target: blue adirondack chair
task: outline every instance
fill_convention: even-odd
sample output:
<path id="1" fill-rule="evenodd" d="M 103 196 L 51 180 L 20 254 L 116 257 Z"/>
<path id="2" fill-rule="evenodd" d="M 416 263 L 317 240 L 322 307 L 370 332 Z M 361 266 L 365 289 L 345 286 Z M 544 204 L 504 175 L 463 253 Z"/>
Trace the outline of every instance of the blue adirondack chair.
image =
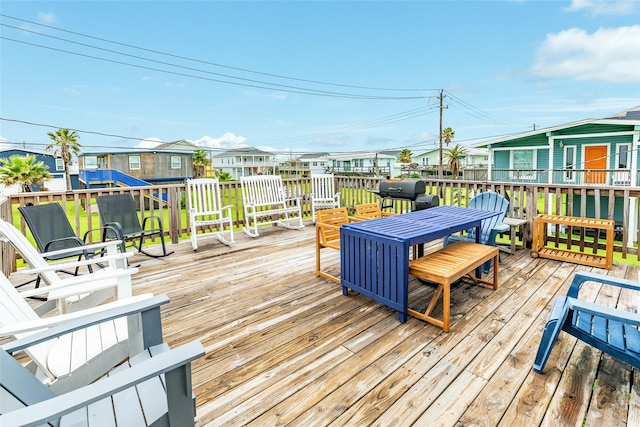
<path id="1" fill-rule="evenodd" d="M 509 231 L 510 227 L 503 223 L 504 219 L 509 208 L 509 202 L 498 193 L 490 191 L 486 191 L 472 198 L 469 202 L 468 207 L 477 209 L 499 211 L 500 214 L 482 221 L 481 230 L 480 243 L 492 246 L 496 246 L 496 236 L 500 233 Z M 453 235 L 445 236 L 444 241 L 444 247 L 456 241 L 476 242 L 475 228 L 466 231 L 463 235 Z M 484 265 L 484 272 L 487 273 L 491 265 L 491 261 L 487 261 Z"/>
<path id="2" fill-rule="evenodd" d="M 637 329 L 640 325 L 640 314 L 616 309 L 585 301 L 578 300 L 578 293 L 583 284 L 588 281 L 592 281 L 619 287 L 640 291 L 640 283 L 615 277 L 586 272 L 578 272 L 574 277 L 566 296 L 558 297 L 555 302 L 544 330 L 533 366 L 535 372 L 542 373 L 561 330 L 563 330 L 590 345 L 640 370 L 640 333 Z"/>

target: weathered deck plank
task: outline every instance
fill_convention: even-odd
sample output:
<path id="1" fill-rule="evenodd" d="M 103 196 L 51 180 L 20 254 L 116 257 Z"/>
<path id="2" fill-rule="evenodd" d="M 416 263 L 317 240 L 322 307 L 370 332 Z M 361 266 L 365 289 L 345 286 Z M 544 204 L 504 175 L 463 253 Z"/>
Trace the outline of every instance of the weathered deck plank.
<path id="1" fill-rule="evenodd" d="M 542 376 L 530 370 L 541 334 L 554 298 L 565 292 L 575 271 L 593 268 L 528 256 L 527 249 L 502 257 L 498 290 L 463 281 L 452 288 L 451 333 L 413 318 L 401 325 L 394 311 L 353 292 L 344 297 L 337 284 L 315 276 L 314 229 L 310 223 L 303 231 L 272 227 L 264 228 L 256 240 L 237 232 L 235 245 L 227 248 L 215 239 L 201 239 L 199 251 L 193 252 L 188 241 L 171 247 L 175 254 L 159 260 L 136 254 L 131 263 L 140 265 L 140 271 L 134 278 L 134 293 L 166 293 L 172 300 L 162 311 L 165 341 L 172 346 L 195 339 L 201 340 L 207 355 L 192 364 L 198 425 L 294 425 L 298 426 L 393 425 L 582 425 L 634 425 L 640 417 L 639 373 L 562 333 Z M 589 285 L 581 291 L 581 298 L 637 311 L 637 295 L 610 287 Z M 411 280 L 409 304 L 417 309 L 424 308 L 436 288 Z M 615 264 L 611 275 L 638 279 L 638 267 Z M 339 273 L 338 251 L 323 252 L 323 267 Z"/>

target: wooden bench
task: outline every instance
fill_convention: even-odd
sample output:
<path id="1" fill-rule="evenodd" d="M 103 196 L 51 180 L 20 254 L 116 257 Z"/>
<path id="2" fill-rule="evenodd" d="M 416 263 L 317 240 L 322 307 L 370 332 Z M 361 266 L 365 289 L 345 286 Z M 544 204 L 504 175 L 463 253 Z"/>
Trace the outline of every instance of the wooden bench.
<path id="1" fill-rule="evenodd" d="M 299 229 L 304 227 L 302 220 L 301 202 L 300 198 L 287 198 L 285 188 L 280 176 L 264 175 L 256 175 L 258 176 L 242 177 L 241 181 L 243 205 L 245 219 L 244 232 L 251 237 L 258 237 L 258 225 L 277 224 L 294 229 Z"/>
<path id="2" fill-rule="evenodd" d="M 424 314 L 409 308 L 408 313 L 415 317 L 443 328 L 444 332 L 449 332 L 450 316 L 450 285 L 467 274 L 474 282 L 491 285 L 496 290 L 498 286 L 498 261 L 499 251 L 497 247 L 468 242 L 457 242 L 426 255 L 410 261 L 409 266 L 409 274 L 424 280 L 434 282 L 439 284 Z M 491 259 L 494 260 L 493 282 L 484 280 L 473 273 L 475 269 Z M 437 319 L 430 315 L 442 293 L 443 299 L 443 320 Z"/>
<path id="3" fill-rule="evenodd" d="M 614 233 L 615 224 L 614 220 L 543 214 L 534 218 L 533 240 L 531 256 L 563 261 L 612 270 L 613 264 L 613 255 Z M 582 233 L 590 229 L 594 231 L 593 245 L 585 246 L 585 243 L 572 242 L 573 228 L 582 228 Z M 606 230 L 605 254 L 600 256 L 597 252 L 601 245 L 599 241 L 599 230 Z M 560 226 L 566 227 L 566 238 L 561 237 Z M 549 225 L 553 225 L 552 234 L 548 235 Z M 592 248 L 592 254 L 585 251 L 589 246 Z M 560 244 L 565 244 L 567 248 L 560 248 Z M 579 242 L 585 242 L 581 238 Z"/>

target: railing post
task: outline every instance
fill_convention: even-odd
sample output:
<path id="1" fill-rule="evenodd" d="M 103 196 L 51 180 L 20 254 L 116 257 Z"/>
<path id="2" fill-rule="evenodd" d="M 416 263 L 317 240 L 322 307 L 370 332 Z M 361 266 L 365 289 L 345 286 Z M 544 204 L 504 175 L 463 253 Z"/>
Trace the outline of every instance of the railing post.
<path id="1" fill-rule="evenodd" d="M 179 186 L 170 186 L 168 190 L 169 228 L 169 235 L 173 244 L 177 244 L 181 233 L 180 230 L 181 226 L 180 225 L 181 199 L 181 192 Z"/>

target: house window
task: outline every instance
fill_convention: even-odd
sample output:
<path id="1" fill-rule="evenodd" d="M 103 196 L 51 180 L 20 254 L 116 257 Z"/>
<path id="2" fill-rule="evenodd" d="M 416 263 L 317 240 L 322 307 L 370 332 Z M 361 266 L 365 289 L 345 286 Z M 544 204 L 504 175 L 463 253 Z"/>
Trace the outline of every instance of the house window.
<path id="1" fill-rule="evenodd" d="M 84 167 L 87 169 L 96 169 L 98 168 L 97 161 L 97 156 L 84 156 Z"/>
<path id="2" fill-rule="evenodd" d="M 618 144 L 616 148 L 617 151 L 616 156 L 616 169 L 630 169 L 630 144 Z"/>
<path id="3" fill-rule="evenodd" d="M 576 163 L 576 151 L 575 146 L 564 146 L 564 180 L 572 182 L 575 181 L 574 174 L 575 167 Z"/>
<path id="4" fill-rule="evenodd" d="M 511 150 L 511 161 L 512 179 L 534 179 L 535 175 L 534 171 L 536 163 L 536 150 L 530 149 L 523 149 L 519 150 Z"/>
<path id="5" fill-rule="evenodd" d="M 63 159 L 59 158 L 56 158 L 55 160 L 56 166 L 56 170 L 59 171 L 64 171 L 64 163 Z"/>
<path id="6" fill-rule="evenodd" d="M 181 157 L 176 155 L 172 155 L 171 158 L 171 169 L 180 169 L 181 167 Z"/>
<path id="7" fill-rule="evenodd" d="M 129 157 L 129 166 L 130 170 L 137 170 L 141 169 L 141 163 L 140 156 L 138 155 L 132 155 L 130 156 Z"/>

